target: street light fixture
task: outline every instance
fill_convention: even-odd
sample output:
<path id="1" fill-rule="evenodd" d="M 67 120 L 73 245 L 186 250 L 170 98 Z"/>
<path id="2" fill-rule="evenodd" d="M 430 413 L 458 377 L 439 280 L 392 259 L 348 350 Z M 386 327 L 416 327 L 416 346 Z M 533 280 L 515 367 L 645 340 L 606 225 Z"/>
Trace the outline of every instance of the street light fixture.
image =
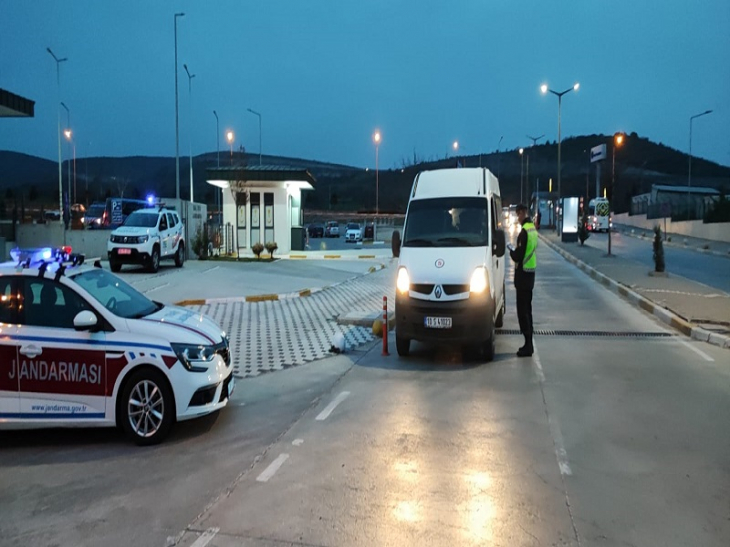
<path id="1" fill-rule="evenodd" d="M 688 178 L 688 182 L 687 205 L 688 211 L 687 220 L 690 220 L 691 215 L 690 212 L 690 201 L 691 197 L 690 193 L 691 183 L 692 152 L 692 123 L 694 119 L 712 113 L 712 110 L 708 110 L 704 112 L 690 117 L 689 144 L 689 155 Z"/>
<path id="2" fill-rule="evenodd" d="M 59 105 L 57 108 L 57 129 L 58 151 L 58 169 L 59 191 L 59 212 L 63 212 L 62 168 L 61 147 L 60 105 L 60 64 L 67 61 L 69 58 L 58 58 L 48 46 L 47 48 L 48 53 L 52 56 L 56 63 L 57 73 L 57 100 Z M 62 213 L 59 218 L 62 225 L 64 225 Z"/>
<path id="3" fill-rule="evenodd" d="M 612 175 L 609 199 L 609 215 L 608 238 L 608 256 L 611 256 L 611 242 L 612 244 L 611 235 L 612 231 L 611 220 L 611 210 L 615 204 L 614 195 L 615 173 L 615 158 L 616 148 L 622 146 L 625 139 L 625 135 L 619 132 L 614 135 L 612 151 Z"/>
<path id="4" fill-rule="evenodd" d="M 192 89 L 191 85 L 192 79 L 197 75 L 191 74 L 186 64 L 184 64 L 184 68 L 188 77 L 189 83 L 189 100 L 190 120 L 191 128 L 189 134 L 189 160 L 190 182 L 190 200 L 191 204 L 194 201 L 193 196 L 194 193 L 193 176 L 192 143 Z"/>
<path id="5" fill-rule="evenodd" d="M 558 167 L 557 171 L 558 185 L 558 201 L 562 197 L 561 188 L 561 111 L 562 97 L 571 91 L 576 91 L 580 88 L 580 83 L 576 83 L 571 87 L 561 92 L 557 92 L 549 88 L 547 84 L 542 84 L 540 89 L 543 94 L 552 93 L 558 97 Z M 559 221 L 557 226 L 560 226 Z"/>
<path id="6" fill-rule="evenodd" d="M 377 223 L 379 216 L 379 162 L 379 147 L 382 137 L 380 131 L 376 130 L 373 136 L 373 140 L 375 145 L 376 175 L 376 216 L 375 220 L 373 224 L 373 241 L 377 241 L 376 234 L 377 227 Z"/>
<path id="7" fill-rule="evenodd" d="M 178 81 L 178 70 L 177 47 L 177 21 L 179 17 L 182 17 L 186 14 L 182 13 L 174 13 L 174 41 L 175 83 L 175 127 L 176 149 L 176 200 L 180 200 L 180 185 L 179 152 L 179 104 Z"/>
<path id="8" fill-rule="evenodd" d="M 261 167 L 262 163 L 262 118 L 261 114 L 255 111 L 248 107 L 247 111 L 259 117 L 259 160 L 260 158 L 259 164 Z"/>
<path id="9" fill-rule="evenodd" d="M 233 156 L 233 152 L 234 132 L 230 130 L 226 132 L 226 138 L 230 146 L 230 164 L 232 165 Z"/>

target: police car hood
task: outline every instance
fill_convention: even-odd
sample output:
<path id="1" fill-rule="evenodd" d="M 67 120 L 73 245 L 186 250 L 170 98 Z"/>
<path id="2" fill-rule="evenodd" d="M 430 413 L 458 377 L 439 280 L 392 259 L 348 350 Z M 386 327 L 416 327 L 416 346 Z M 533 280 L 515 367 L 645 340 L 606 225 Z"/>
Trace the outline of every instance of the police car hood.
<path id="1" fill-rule="evenodd" d="M 112 232 L 113 235 L 130 236 L 148 235 L 153 228 L 149 227 L 125 226 L 121 226 Z"/>
<path id="2" fill-rule="evenodd" d="M 402 247 L 398 265 L 406 267 L 411 283 L 442 284 L 460 284 L 469 283 L 474 270 L 478 267 L 486 265 L 486 247 Z"/>
<path id="3" fill-rule="evenodd" d="M 218 344 L 223 340 L 224 332 L 211 319 L 204 315 L 178 306 L 165 306 L 158 311 L 141 319 L 129 319 L 128 323 L 130 330 L 139 334 L 159 336 L 173 343 L 183 343 L 207 345 Z"/>

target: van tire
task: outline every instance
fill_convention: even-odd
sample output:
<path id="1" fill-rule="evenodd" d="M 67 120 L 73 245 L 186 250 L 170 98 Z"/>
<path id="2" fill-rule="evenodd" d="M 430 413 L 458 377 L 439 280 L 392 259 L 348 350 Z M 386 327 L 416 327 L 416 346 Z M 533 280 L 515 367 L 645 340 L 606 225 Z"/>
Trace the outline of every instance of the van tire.
<path id="1" fill-rule="evenodd" d="M 396 347 L 398 355 L 402 357 L 408 357 L 410 350 L 410 340 L 406 338 L 400 337 L 396 334 L 395 338 L 396 342 Z"/>
<path id="2" fill-rule="evenodd" d="M 492 324 L 489 338 L 482 343 L 481 350 L 482 358 L 487 362 L 493 361 L 495 354 L 495 349 L 496 337 L 495 326 L 496 325 Z"/>
<path id="3" fill-rule="evenodd" d="M 506 297 L 505 288 L 503 284 L 503 302 L 497 317 L 495 323 L 496 328 L 502 328 L 504 321 L 504 317 L 506 313 Z"/>

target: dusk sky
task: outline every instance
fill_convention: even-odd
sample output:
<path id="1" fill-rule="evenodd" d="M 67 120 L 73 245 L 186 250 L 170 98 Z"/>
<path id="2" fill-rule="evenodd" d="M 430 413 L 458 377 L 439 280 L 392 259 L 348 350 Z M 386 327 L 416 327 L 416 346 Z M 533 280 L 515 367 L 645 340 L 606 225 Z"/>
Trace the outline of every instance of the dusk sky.
<path id="1" fill-rule="evenodd" d="M 380 168 L 400 166 L 402 159 L 443 157 L 457 139 L 469 155 L 496 150 L 502 135 L 502 151 L 528 145 L 527 134 L 557 140 L 558 98 L 539 93 L 542 82 L 559 92 L 580 81 L 580 89 L 562 98 L 563 136 L 630 131 L 685 152 L 689 149 L 689 117 L 709 109 L 714 112 L 693 122 L 693 154 L 730 166 L 730 0 L 561 0 L 557 1 L 475 0 L 215 0 L 200 1 L 0 0 L 0 87 L 35 101 L 35 119 L 0 119 L 0 148 L 57 159 L 57 105 L 56 64 L 45 48 L 69 60 L 61 64 L 60 100 L 68 104 L 79 156 L 175 156 L 174 36 L 173 13 L 184 12 L 178 23 L 180 155 L 187 156 L 191 137 L 193 155 L 216 150 L 215 109 L 220 117 L 220 149 L 228 150 L 223 133 L 230 127 L 249 152 L 258 153 L 258 120 L 247 107 L 263 115 L 263 153 L 363 166 L 375 165 L 373 131 L 381 130 Z M 191 109 L 185 63 L 193 74 Z"/>

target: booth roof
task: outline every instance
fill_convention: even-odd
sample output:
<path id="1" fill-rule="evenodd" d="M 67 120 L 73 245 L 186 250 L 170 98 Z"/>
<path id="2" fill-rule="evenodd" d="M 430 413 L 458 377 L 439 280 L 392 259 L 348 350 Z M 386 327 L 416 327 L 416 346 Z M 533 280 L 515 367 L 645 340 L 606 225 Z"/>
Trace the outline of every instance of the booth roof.
<path id="1" fill-rule="evenodd" d="M 14 94 L 4 89 L 0 89 L 0 117 L 34 117 L 34 108 L 35 102 L 20 96 Z"/>
<path id="2" fill-rule="evenodd" d="M 307 169 L 286 166 L 266 165 L 258 166 L 232 166 L 226 167 L 206 168 L 207 180 L 223 180 L 231 182 L 270 181 L 278 182 L 291 181 L 296 181 L 307 182 L 311 184 L 317 181 Z"/>

